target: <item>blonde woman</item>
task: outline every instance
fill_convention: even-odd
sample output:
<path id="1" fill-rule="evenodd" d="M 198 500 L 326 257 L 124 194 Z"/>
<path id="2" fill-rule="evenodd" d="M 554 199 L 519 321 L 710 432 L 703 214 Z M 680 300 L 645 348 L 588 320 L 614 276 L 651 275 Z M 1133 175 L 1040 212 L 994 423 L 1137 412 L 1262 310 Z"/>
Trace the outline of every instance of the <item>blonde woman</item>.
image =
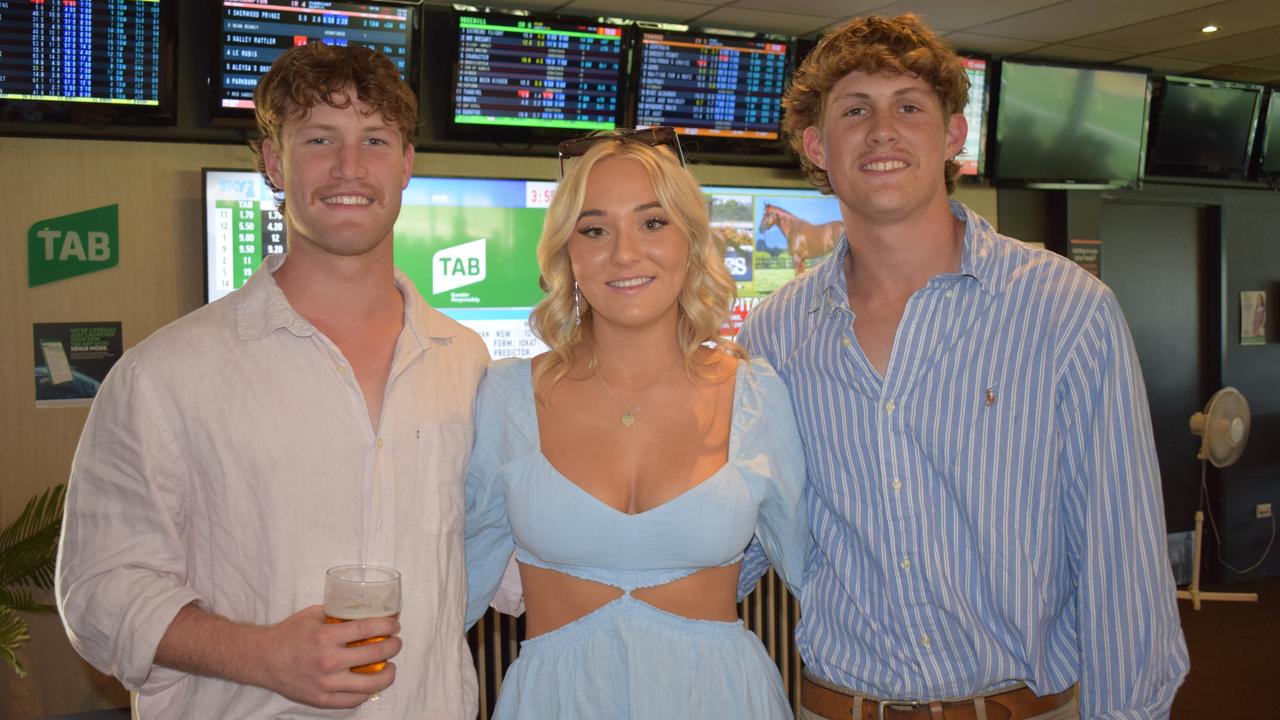
<path id="1" fill-rule="evenodd" d="M 550 207 L 537 254 L 548 295 L 534 311 L 531 322 L 551 351 L 531 360 L 502 361 L 491 367 L 478 397 L 477 439 L 467 480 L 468 623 L 475 623 L 490 601 L 514 549 L 527 602 L 526 639 L 502 686 L 495 718 L 790 718 L 791 712 L 775 665 L 737 618 L 735 592 L 742 552 L 755 536 L 793 591 L 800 583 L 809 537 L 803 506 L 804 460 L 787 394 L 773 370 L 719 337 L 735 287 L 712 247 L 705 197 L 684 164 L 675 132 L 665 129 L 596 135 L 562 144 L 562 181 Z"/>

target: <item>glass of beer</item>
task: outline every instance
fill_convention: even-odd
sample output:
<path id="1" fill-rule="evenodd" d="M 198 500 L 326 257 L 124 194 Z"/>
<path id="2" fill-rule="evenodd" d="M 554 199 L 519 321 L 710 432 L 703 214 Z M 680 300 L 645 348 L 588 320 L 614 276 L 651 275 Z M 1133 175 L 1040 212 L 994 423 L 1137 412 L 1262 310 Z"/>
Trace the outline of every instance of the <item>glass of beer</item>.
<path id="1" fill-rule="evenodd" d="M 326 623 L 338 623 L 367 618 L 398 616 L 401 609 L 401 577 L 398 571 L 390 568 L 361 564 L 335 566 L 327 570 L 326 574 L 323 605 Z M 352 667 L 354 673 L 375 673 L 381 671 L 386 665 L 385 661 Z M 387 640 L 386 635 L 362 639 L 347 644 L 348 648 Z"/>

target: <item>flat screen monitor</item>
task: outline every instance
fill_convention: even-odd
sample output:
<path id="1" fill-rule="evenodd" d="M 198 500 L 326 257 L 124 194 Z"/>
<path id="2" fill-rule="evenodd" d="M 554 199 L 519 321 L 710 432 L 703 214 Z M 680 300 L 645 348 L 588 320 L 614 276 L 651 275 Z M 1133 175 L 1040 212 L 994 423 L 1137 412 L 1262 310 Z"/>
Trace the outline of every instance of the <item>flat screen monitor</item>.
<path id="1" fill-rule="evenodd" d="M 1280 176 L 1280 91 L 1273 89 L 1269 91 L 1269 102 L 1259 164 L 1260 172 L 1270 176 Z"/>
<path id="2" fill-rule="evenodd" d="M 1146 138 L 1149 86 L 1147 73 L 1138 71 L 1003 61 L 1000 65 L 999 88 L 996 100 L 993 178 L 998 182 L 1037 186 L 1087 187 L 1092 186 L 1110 187 L 1132 185 L 1141 180 Z"/>
<path id="3" fill-rule="evenodd" d="M 546 348 L 529 330 L 528 314 L 542 297 L 535 249 L 556 183 L 538 180 L 453 178 L 416 176 L 402 195 L 402 210 L 395 226 L 394 252 L 396 265 L 408 276 L 431 305 L 480 333 L 494 357 L 535 355 Z M 738 296 L 724 334 L 732 336 L 756 303 L 827 256 L 843 229 L 836 199 L 808 189 L 708 186 L 703 188 L 709 207 L 713 239 L 738 287 Z M 211 302 L 242 286 L 266 255 L 286 250 L 285 226 L 271 193 L 257 172 L 206 169 L 205 176 L 206 301 Z"/>
<path id="4" fill-rule="evenodd" d="M 161 125 L 174 123 L 176 0 L 123 0 L 91 2 L 69 2 L 61 0 L 6 0 L 0 3 L 0 120 L 69 122 L 93 125 L 128 124 Z"/>
<path id="5" fill-rule="evenodd" d="M 389 57 L 396 65 L 402 77 L 413 86 L 416 82 L 416 31 L 419 8 L 413 3 L 387 1 L 358 3 L 314 0 L 220 0 L 219 27 L 211 83 L 214 119 L 251 119 L 253 115 L 253 93 L 259 80 L 278 56 L 291 47 L 317 41 L 339 46 L 353 45 L 371 48 Z"/>
<path id="6" fill-rule="evenodd" d="M 1254 134 L 1264 92 L 1263 86 L 1223 81 L 1170 76 L 1165 79 L 1153 113 L 1150 160 L 1147 170 L 1151 175 L 1162 175 L 1244 179 L 1247 175 L 1252 153 Z"/>
<path id="7" fill-rule="evenodd" d="M 496 137 L 519 138 L 540 132 L 565 136 L 618 127 L 621 120 L 624 73 L 626 28 L 587 18 L 545 17 L 488 12 L 459 12 L 454 15 L 456 37 L 451 104 L 451 133 L 480 140 Z"/>
<path id="8" fill-rule="evenodd" d="M 791 43 L 781 39 L 756 38 L 689 32 L 642 29 L 638 33 L 635 73 L 634 114 L 636 127 L 673 126 L 684 135 L 756 141 L 779 141 L 781 132 L 781 100 L 788 72 Z"/>
<path id="9" fill-rule="evenodd" d="M 985 169 L 986 139 L 986 122 L 988 99 L 988 61 L 983 58 L 966 56 L 961 58 L 970 83 L 969 94 L 964 114 L 968 124 L 968 133 L 964 148 L 955 158 L 960 164 L 960 176 L 983 176 Z"/>

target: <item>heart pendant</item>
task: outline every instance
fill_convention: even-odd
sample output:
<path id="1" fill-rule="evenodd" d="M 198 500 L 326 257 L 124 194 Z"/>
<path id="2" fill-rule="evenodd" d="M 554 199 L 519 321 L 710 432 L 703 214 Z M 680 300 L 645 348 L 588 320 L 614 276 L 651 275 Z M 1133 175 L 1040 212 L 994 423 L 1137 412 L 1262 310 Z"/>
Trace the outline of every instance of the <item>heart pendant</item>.
<path id="1" fill-rule="evenodd" d="M 632 413 L 624 413 L 621 417 L 621 422 L 624 427 L 630 427 L 635 421 L 635 417 Z"/>

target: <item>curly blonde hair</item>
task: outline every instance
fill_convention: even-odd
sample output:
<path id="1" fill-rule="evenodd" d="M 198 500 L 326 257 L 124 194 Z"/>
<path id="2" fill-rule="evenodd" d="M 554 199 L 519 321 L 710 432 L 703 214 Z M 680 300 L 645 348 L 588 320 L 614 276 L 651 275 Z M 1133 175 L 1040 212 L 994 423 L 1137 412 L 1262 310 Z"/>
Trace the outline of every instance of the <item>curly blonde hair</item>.
<path id="1" fill-rule="evenodd" d="M 960 57 L 913 13 L 907 13 L 891 19 L 879 17 L 855 18 L 826 34 L 808 55 L 796 72 L 783 100 L 784 113 L 783 128 L 792 147 L 800 159 L 802 168 L 811 183 L 824 193 L 831 194 L 832 190 L 827 172 L 813 163 L 804 152 L 803 135 L 807 127 L 820 126 L 827 95 L 835 84 L 852 72 L 859 71 L 869 74 L 891 72 L 918 77 L 932 87 L 939 100 L 945 117 L 963 112 L 968 100 L 969 80 Z M 945 163 L 944 176 L 948 194 L 953 192 L 961 164 L 950 158 Z"/>
<path id="2" fill-rule="evenodd" d="M 602 138 L 580 157 L 567 161 L 565 173 L 548 208 L 536 255 L 546 296 L 533 310 L 529 321 L 534 332 L 550 349 L 549 357 L 537 367 L 533 380 L 536 388 L 543 373 L 554 371 L 553 384 L 563 378 L 583 352 L 587 354 L 589 368 L 593 371 L 599 366 L 593 342 L 593 311 L 584 301 L 581 306 L 581 323 L 576 322 L 573 275 L 567 247 L 583 205 L 589 173 L 596 164 L 610 158 L 628 158 L 639 162 L 649 177 L 658 200 L 690 242 L 685 280 L 678 299 L 677 341 L 682 350 L 686 372 L 694 376 L 706 362 L 699 359 L 699 351 L 708 344 L 735 357 L 745 358 L 745 352 L 736 344 L 719 335 L 736 296 L 736 286 L 716 250 L 710 232 L 708 204 L 696 179 L 685 169 L 670 148 L 626 139 L 621 131 L 607 131 L 591 136 Z"/>

